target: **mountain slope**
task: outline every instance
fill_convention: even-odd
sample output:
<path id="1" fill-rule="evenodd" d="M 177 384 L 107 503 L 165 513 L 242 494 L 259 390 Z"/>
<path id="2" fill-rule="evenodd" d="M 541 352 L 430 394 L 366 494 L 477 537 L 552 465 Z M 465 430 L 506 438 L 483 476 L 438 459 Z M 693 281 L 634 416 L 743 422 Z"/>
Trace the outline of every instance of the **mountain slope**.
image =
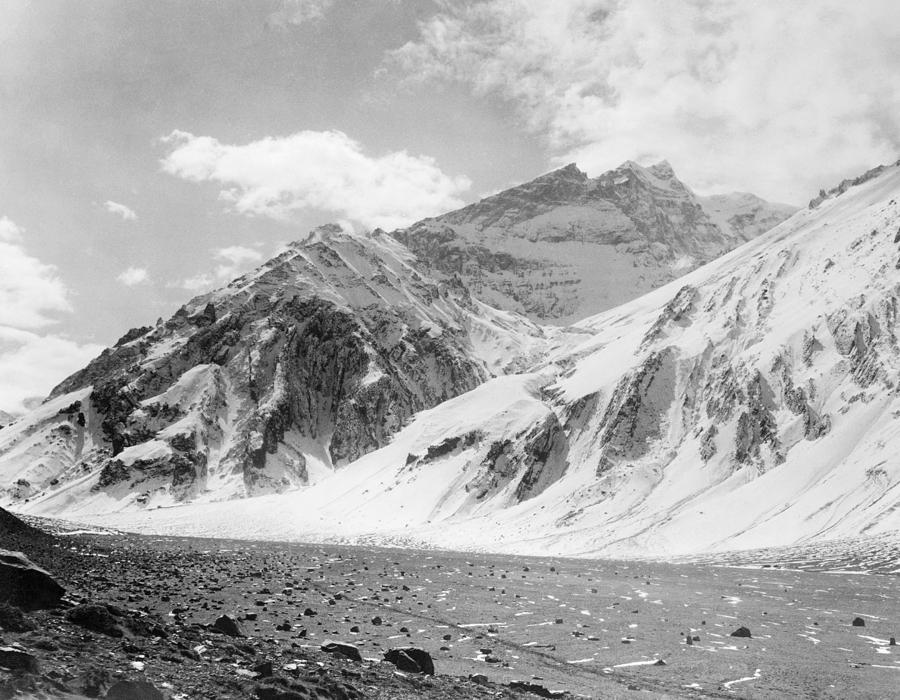
<path id="1" fill-rule="evenodd" d="M 307 485 L 382 445 L 416 413 L 454 397 L 541 351 L 547 334 L 525 320 L 487 308 L 452 280 L 425 279 L 413 268 L 410 253 L 389 236 L 352 236 L 335 227 L 323 227 L 252 273 L 215 292 L 194 299 L 163 324 L 131 330 L 118 343 L 54 390 L 48 403 L 0 432 L 0 484 L 7 484 L 6 499 L 16 501 L 65 490 L 72 484 L 120 507 L 162 505 L 193 499 L 212 500 L 285 490 Z"/>
<path id="2" fill-rule="evenodd" d="M 895 166 L 796 215 L 777 228 L 673 283 L 577 326 L 586 335 L 552 338 L 553 351 L 528 374 L 498 378 L 419 415 L 389 443 L 304 491 L 222 504 L 197 504 L 155 512 L 120 511 L 73 497 L 44 499 L 28 505 L 35 513 L 65 512 L 77 518 L 154 532 L 191 532 L 275 538 L 399 542 L 501 551 L 582 555 L 675 554 L 814 542 L 845 536 L 894 535 L 900 525 L 900 426 L 898 316 L 900 297 L 900 167 Z"/>
<path id="3" fill-rule="evenodd" d="M 558 324 L 576 321 L 639 296 L 724 253 L 787 218 L 795 209 L 781 205 L 771 205 L 751 195 L 730 195 L 699 199 L 677 177 L 666 161 L 647 168 L 628 161 L 620 167 L 591 180 L 573 164 L 458 210 L 392 233 L 433 269 L 460 276 L 472 293 L 493 306 L 524 313 L 534 320 Z"/>

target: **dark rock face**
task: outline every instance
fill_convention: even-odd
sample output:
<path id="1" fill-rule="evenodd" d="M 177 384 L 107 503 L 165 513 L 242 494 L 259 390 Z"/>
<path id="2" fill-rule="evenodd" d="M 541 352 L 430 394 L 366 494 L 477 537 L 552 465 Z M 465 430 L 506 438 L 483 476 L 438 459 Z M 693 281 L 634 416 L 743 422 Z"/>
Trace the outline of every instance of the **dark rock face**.
<path id="1" fill-rule="evenodd" d="M 433 660 L 431 656 L 427 651 L 414 647 L 404 647 L 389 649 L 384 655 L 385 660 L 395 665 L 399 670 L 414 673 L 422 673 L 428 675 L 434 675 L 435 671 Z"/>
<path id="2" fill-rule="evenodd" d="M 34 564 L 23 553 L 0 550 L 0 602 L 12 604 L 27 610 L 55 607 L 59 602 L 65 591 L 53 578 L 50 574 Z"/>
<path id="3" fill-rule="evenodd" d="M 52 391 L 52 398 L 91 386 L 89 397 L 72 416 L 60 448 L 71 462 L 60 467 L 63 480 L 96 469 L 93 491 L 131 492 L 137 506 L 152 505 L 154 498 L 189 502 L 215 479 L 228 497 L 280 492 L 306 485 L 310 457 L 330 468 L 340 467 L 381 446 L 415 414 L 476 387 L 490 376 L 486 363 L 475 355 L 468 329 L 477 310 L 465 290 L 451 282 L 423 278 L 408 264 L 409 253 L 386 235 L 363 239 L 326 227 L 251 274 L 218 291 L 192 301 L 163 324 L 134 330 Z M 12 497 L 31 497 L 56 485 L 48 480 L 16 489 Z"/>

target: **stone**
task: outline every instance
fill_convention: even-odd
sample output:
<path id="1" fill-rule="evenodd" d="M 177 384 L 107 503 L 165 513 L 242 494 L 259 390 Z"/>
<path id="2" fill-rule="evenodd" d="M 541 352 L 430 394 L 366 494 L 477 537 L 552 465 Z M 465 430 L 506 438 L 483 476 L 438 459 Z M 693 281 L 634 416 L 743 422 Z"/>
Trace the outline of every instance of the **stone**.
<path id="1" fill-rule="evenodd" d="M 222 615 L 214 622 L 211 628 L 213 630 L 228 636 L 235 637 L 241 637 L 245 636 L 239 622 L 227 615 Z"/>
<path id="2" fill-rule="evenodd" d="M 37 660 L 34 656 L 19 648 L 7 646 L 0 646 L 0 667 L 16 671 L 23 671 L 29 673 L 38 673 L 38 664 Z"/>
<path id="3" fill-rule="evenodd" d="M 76 606 L 70 609 L 66 614 L 67 619 L 71 622 L 86 629 L 114 637 L 124 637 L 123 631 L 107 605 L 87 603 Z"/>
<path id="4" fill-rule="evenodd" d="M 107 692 L 105 697 L 110 700 L 165 700 L 164 694 L 151 683 L 147 681 L 139 680 L 121 680 L 112 685 Z"/>
<path id="5" fill-rule="evenodd" d="M 554 691 L 549 689 L 544 686 L 528 681 L 510 681 L 507 685 L 510 689 L 522 691 L 526 692 L 546 698 L 561 698 L 566 696 L 565 691 Z"/>
<path id="6" fill-rule="evenodd" d="M 384 655 L 385 660 L 395 665 L 400 670 L 415 673 L 423 673 L 427 675 L 434 675 L 435 671 L 432 657 L 427 651 L 414 647 L 401 647 L 388 650 Z"/>
<path id="7" fill-rule="evenodd" d="M 320 649 L 326 653 L 347 658 L 354 661 L 362 661 L 362 657 L 357 647 L 351 644 L 328 640 L 321 645 Z"/>
<path id="8" fill-rule="evenodd" d="M 866 624 L 864 619 L 860 617 L 855 617 L 852 622 L 852 626 L 859 627 L 864 627 Z"/>
<path id="9" fill-rule="evenodd" d="M 26 610 L 31 610 L 55 607 L 60 602 L 65 590 L 48 572 L 34 564 L 24 553 L 0 549 L 0 602 L 11 604 Z"/>
<path id="10" fill-rule="evenodd" d="M 752 636 L 750 630 L 746 627 L 742 626 L 735 630 L 729 635 L 733 637 L 746 638 L 751 638 Z"/>

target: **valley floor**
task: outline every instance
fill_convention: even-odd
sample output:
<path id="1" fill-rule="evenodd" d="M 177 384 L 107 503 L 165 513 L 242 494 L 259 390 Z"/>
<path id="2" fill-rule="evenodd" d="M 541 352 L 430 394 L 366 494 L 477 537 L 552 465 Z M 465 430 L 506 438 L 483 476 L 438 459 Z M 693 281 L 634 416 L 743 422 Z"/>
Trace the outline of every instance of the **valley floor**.
<path id="1" fill-rule="evenodd" d="M 779 568 L 774 552 L 751 568 L 705 563 L 599 561 L 357 547 L 72 532 L 41 542 L 15 542 L 0 532 L 0 547 L 24 549 L 68 587 L 69 597 L 109 603 L 124 611 L 142 611 L 165 626 L 167 637 L 117 639 L 67 628 L 62 613 L 33 613 L 39 629 L 18 634 L 2 633 L 3 643 L 19 642 L 38 656 L 44 675 L 75 694 L 86 693 L 85 679 L 121 676 L 147 679 L 174 698 L 249 697 L 264 684 L 306 686 L 310 697 L 423 698 L 538 697 L 504 685 L 516 679 L 586 697 L 886 698 L 900 685 L 900 648 L 888 642 L 900 632 L 900 581 L 895 575 L 840 573 Z M 413 645 L 431 652 L 438 674 L 432 678 L 401 674 L 381 659 L 383 649 Z M 359 647 L 364 662 L 341 661 L 318 651 L 325 638 L 346 641 Z M 247 638 L 227 638 L 205 628 L 224 612 L 240 620 Z M 11 697 L 16 681 L 0 669 L 0 697 Z M 254 672 L 263 661 L 272 661 L 274 680 Z M 790 563 L 816 569 L 814 556 L 797 556 Z M 739 627 L 749 628 L 752 637 L 730 636 Z M 471 674 L 484 674 L 489 684 L 470 681 Z M 858 615 L 866 626 L 851 625 Z"/>

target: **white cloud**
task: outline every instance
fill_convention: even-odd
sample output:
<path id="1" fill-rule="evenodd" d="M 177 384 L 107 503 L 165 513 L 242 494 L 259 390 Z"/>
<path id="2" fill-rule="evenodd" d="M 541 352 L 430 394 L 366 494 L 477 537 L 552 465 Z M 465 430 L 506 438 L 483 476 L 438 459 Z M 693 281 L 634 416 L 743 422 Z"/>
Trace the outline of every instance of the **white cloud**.
<path id="1" fill-rule="evenodd" d="M 213 254 L 213 258 L 217 263 L 213 272 L 201 273 L 183 281 L 179 286 L 187 290 L 195 292 L 208 290 L 219 284 L 227 283 L 248 271 L 264 258 L 258 250 L 242 246 L 230 246 L 223 248 L 216 249 Z"/>
<path id="2" fill-rule="evenodd" d="M 751 189 L 769 197 L 801 200 L 832 181 L 896 157 L 900 146 L 900 51 L 900 25 L 894 0 L 869 0 L 853 3 L 837 0 L 759 1 L 703 0 L 669 3 L 656 0 L 488 0 L 474 4 L 443 1 L 439 12 L 420 26 L 420 37 L 393 53 L 391 59 L 412 80 L 453 80 L 468 83 L 477 94 L 498 93 L 518 105 L 526 127 L 543 134 L 557 162 L 575 160 L 592 174 L 628 160 L 669 159 L 683 178 L 699 188 Z"/>
<path id="3" fill-rule="evenodd" d="M 130 266 L 117 276 L 118 281 L 127 286 L 132 287 L 148 281 L 149 279 L 148 269 Z"/>
<path id="4" fill-rule="evenodd" d="M 290 26 L 298 26 L 316 20 L 320 20 L 333 5 L 336 0 L 282 0 L 278 9 L 267 18 L 267 25 L 284 29 Z"/>
<path id="5" fill-rule="evenodd" d="M 23 244 L 23 231 L 14 222 L 3 216 L 0 220 L 0 325 L 23 329 L 36 329 L 52 324 L 56 313 L 72 311 L 65 286 L 59 278 L 55 267 L 44 263 L 27 253 Z"/>
<path id="6" fill-rule="evenodd" d="M 193 182 L 212 181 L 224 185 L 219 197 L 239 213 L 285 219 L 297 212 L 310 209 L 328 212 L 366 227 L 395 228 L 463 205 L 458 195 L 472 185 L 467 178 L 446 176 L 430 157 L 397 152 L 375 157 L 364 154 L 360 144 L 339 131 L 303 131 L 281 138 L 266 138 L 243 145 L 229 145 L 207 136 L 197 136 L 181 131 L 175 131 L 163 140 L 173 148 L 161 163 L 165 171 Z"/>
<path id="7" fill-rule="evenodd" d="M 16 413 L 25 409 L 27 399 L 38 395 L 43 396 L 64 377 L 82 366 L 103 348 L 92 344 L 80 344 L 61 336 L 37 331 L 56 322 L 55 315 L 72 311 L 65 286 L 59 278 L 55 267 L 44 263 L 26 252 L 24 231 L 7 217 L 0 217 L 0 410 Z"/>
<path id="8" fill-rule="evenodd" d="M 105 209 L 111 213 L 120 216 L 124 221 L 135 220 L 137 219 L 137 215 L 134 210 L 127 206 L 110 200 L 107 200 L 104 205 Z"/>
<path id="9" fill-rule="evenodd" d="M 67 376 L 82 367 L 99 354 L 103 347 L 95 344 L 81 344 L 57 335 L 40 334 L 29 331 L 16 329 L 0 325 L 0 409 L 14 414 L 22 412 L 30 405 L 29 399 L 46 396 L 54 386 Z"/>

